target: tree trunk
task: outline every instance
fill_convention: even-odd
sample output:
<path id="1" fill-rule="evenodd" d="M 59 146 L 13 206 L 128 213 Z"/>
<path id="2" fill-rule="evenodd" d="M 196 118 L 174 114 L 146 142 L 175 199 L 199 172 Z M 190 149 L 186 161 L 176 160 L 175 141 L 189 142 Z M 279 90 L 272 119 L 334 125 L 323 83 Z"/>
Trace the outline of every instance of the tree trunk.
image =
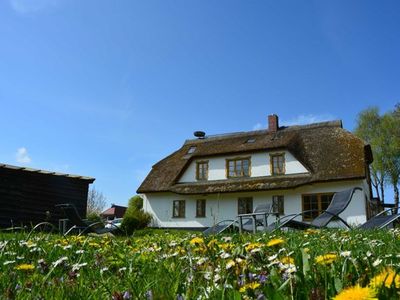
<path id="1" fill-rule="evenodd" d="M 380 183 L 381 197 L 381 203 L 384 204 L 384 184 L 382 180 Z"/>
<path id="2" fill-rule="evenodd" d="M 395 213 L 398 213 L 399 201 L 399 190 L 397 185 L 394 185 L 394 201 L 395 209 Z"/>

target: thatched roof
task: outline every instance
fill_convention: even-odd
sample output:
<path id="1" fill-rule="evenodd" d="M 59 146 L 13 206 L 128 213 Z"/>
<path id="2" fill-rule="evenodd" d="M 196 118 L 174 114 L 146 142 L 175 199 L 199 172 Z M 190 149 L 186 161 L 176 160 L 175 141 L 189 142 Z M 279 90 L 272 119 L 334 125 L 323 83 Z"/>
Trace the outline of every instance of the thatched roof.
<path id="1" fill-rule="evenodd" d="M 182 194 L 202 194 L 247 191 L 255 191 L 293 188 L 310 183 L 366 178 L 366 167 L 372 160 L 372 154 L 369 146 L 364 144 L 362 140 L 342 128 L 341 120 L 300 126 L 280 127 L 276 133 L 268 130 L 262 130 L 221 135 L 207 137 L 203 139 L 187 140 L 181 148 L 156 164 L 138 189 L 138 193 L 161 192 L 172 192 Z M 309 170 L 309 174 L 273 176 L 234 179 L 187 183 L 178 183 L 180 177 L 193 160 L 211 157 L 278 150 L 287 150 L 293 155 Z M 188 154 L 188 150 L 193 146 L 197 148 L 192 154 Z M 246 143 L 250 139 L 254 139 L 253 143 Z"/>

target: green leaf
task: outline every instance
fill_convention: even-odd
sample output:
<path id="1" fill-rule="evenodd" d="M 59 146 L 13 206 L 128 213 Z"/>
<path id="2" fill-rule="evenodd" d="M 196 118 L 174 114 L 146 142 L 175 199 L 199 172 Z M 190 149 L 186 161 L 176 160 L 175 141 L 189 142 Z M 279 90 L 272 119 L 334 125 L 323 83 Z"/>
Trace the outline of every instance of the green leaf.
<path id="1" fill-rule="evenodd" d="M 301 251 L 302 255 L 303 269 L 303 273 L 306 278 L 307 273 L 310 271 L 309 261 L 308 257 L 309 257 L 308 253 L 306 253 L 304 248 L 302 248 Z"/>

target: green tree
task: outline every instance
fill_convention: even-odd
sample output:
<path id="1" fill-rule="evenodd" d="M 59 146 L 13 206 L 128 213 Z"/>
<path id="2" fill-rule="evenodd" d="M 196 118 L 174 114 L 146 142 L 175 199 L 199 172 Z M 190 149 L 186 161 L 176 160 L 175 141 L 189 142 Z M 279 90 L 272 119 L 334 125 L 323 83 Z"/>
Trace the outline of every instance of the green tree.
<path id="1" fill-rule="evenodd" d="M 400 114 L 397 113 L 399 112 L 395 110 L 386 114 L 382 117 L 381 124 L 381 135 L 379 139 L 382 147 L 384 157 L 383 161 L 383 165 L 388 179 L 393 188 L 394 194 L 394 204 L 397 209 L 399 205 L 399 186 L 398 188 L 400 177 Z"/>
<path id="2" fill-rule="evenodd" d="M 381 117 L 379 113 L 379 109 L 376 107 L 372 107 L 364 110 L 358 115 L 357 121 L 357 125 L 355 130 L 355 134 L 361 138 L 367 143 L 371 145 L 374 160 L 370 166 L 371 180 L 372 185 L 375 190 L 376 194 L 380 200 L 384 203 L 384 188 L 386 181 L 386 175 L 384 167 L 384 159 L 381 139 L 380 135 L 381 129 Z"/>
<path id="3" fill-rule="evenodd" d="M 122 229 L 128 234 L 132 234 L 134 230 L 144 228 L 150 224 L 152 218 L 149 213 L 143 211 L 143 199 L 138 195 L 131 197 L 129 201 L 128 207 L 124 215 L 122 223 Z"/>
<path id="4" fill-rule="evenodd" d="M 374 107 L 366 109 L 359 114 L 357 121 L 357 126 L 355 132 L 358 136 L 362 138 L 371 145 L 374 158 L 374 162 L 370 165 L 371 171 L 371 180 L 377 194 L 384 204 L 384 186 L 389 184 L 393 187 L 394 193 L 394 203 L 397 209 L 399 205 L 399 192 L 400 170 L 400 104 L 397 104 L 394 110 L 388 112 L 381 116 L 379 112 L 378 108 Z"/>

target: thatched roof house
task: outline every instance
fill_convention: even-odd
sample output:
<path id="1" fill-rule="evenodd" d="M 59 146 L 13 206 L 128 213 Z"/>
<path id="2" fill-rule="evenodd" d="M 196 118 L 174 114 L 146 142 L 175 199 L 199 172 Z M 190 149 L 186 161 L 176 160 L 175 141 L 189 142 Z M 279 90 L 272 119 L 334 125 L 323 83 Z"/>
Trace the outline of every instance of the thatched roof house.
<path id="1" fill-rule="evenodd" d="M 271 115 L 269 119 L 269 129 L 210 136 L 202 136 L 196 139 L 186 140 L 180 149 L 160 161 L 153 166 L 151 171 L 140 186 L 137 192 L 147 195 L 154 195 L 169 194 L 173 198 L 198 197 L 202 195 L 216 195 L 238 193 L 249 195 L 256 192 L 268 192 L 293 190 L 312 185 L 365 180 L 367 187 L 369 182 L 369 171 L 368 166 L 372 161 L 371 147 L 347 130 L 343 129 L 341 121 L 332 121 L 298 126 L 280 127 L 277 115 Z M 287 153 L 282 157 L 287 166 L 290 159 L 302 167 L 296 170 L 272 174 L 268 170 L 263 173 L 255 173 L 262 168 L 271 168 L 269 155 L 276 153 Z M 191 177 L 187 174 L 196 172 L 196 163 L 206 161 L 208 174 L 213 174 L 213 164 L 221 173 L 221 162 L 218 167 L 217 159 L 222 159 L 226 161 L 225 170 L 225 176 L 209 176 L 204 180 L 196 180 L 195 175 Z M 247 176 L 228 176 L 228 160 L 248 157 L 249 171 Z M 266 159 L 262 162 L 256 161 L 256 157 L 263 155 Z"/>

